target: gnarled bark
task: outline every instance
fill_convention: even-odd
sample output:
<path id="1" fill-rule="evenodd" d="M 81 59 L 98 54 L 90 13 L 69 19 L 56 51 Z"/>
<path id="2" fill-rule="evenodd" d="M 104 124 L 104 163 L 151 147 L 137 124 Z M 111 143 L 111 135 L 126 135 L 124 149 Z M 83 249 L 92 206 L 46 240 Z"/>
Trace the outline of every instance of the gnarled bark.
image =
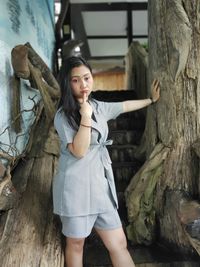
<path id="1" fill-rule="evenodd" d="M 11 266 L 15 267 L 22 266 L 39 266 L 43 267 L 45 266 L 64 267 L 64 255 L 61 243 L 61 233 L 59 221 L 54 217 L 52 209 L 52 199 L 51 184 L 57 162 L 57 158 L 56 154 L 58 143 L 58 138 L 56 139 L 52 127 L 48 138 L 43 136 L 40 147 L 43 153 L 31 157 L 29 156 L 18 164 L 13 174 L 12 180 L 17 190 L 21 196 L 17 207 L 6 212 L 1 216 L 0 233 L 0 255 L 1 261 L 0 266 Z M 35 130 L 35 134 L 39 136 L 43 123 L 42 119 Z M 49 143 L 51 143 L 51 147 L 49 148 Z"/>
<path id="2" fill-rule="evenodd" d="M 151 172 L 148 172 L 148 164 L 151 160 L 151 155 L 156 149 L 159 142 L 167 152 L 166 158 L 162 161 L 162 167 L 154 185 L 153 191 L 148 199 L 153 201 L 152 208 L 155 213 L 153 222 L 151 213 L 146 212 L 142 217 L 142 221 L 148 231 L 141 231 L 140 227 L 136 228 L 136 223 L 141 219 L 141 214 L 144 209 L 142 200 L 148 191 L 148 187 L 142 186 L 138 189 L 130 184 L 127 190 L 127 203 L 128 207 L 130 224 L 128 229 L 130 233 L 135 233 L 129 238 L 140 243 L 148 243 L 157 240 L 166 244 L 178 251 L 189 252 L 197 252 L 200 256 L 200 237 L 198 233 L 200 229 L 199 218 L 200 204 L 198 200 L 200 193 L 199 178 L 199 150 L 195 145 L 199 139 L 200 131 L 200 116 L 199 111 L 200 97 L 199 90 L 200 73 L 199 68 L 200 64 L 199 13 L 200 1 L 162 0 L 157 1 L 149 1 L 149 78 L 151 82 L 155 78 L 160 79 L 161 91 L 161 98 L 157 104 L 148 108 L 146 127 L 143 140 L 147 142 L 144 145 L 146 149 L 146 162 L 142 169 L 132 180 L 138 179 L 138 183 L 142 184 L 144 172 L 147 176 L 146 179 L 150 184 L 152 177 L 152 172 L 158 173 L 157 167 Z M 139 195 L 139 211 L 134 217 L 132 221 L 132 212 L 134 209 L 134 196 Z M 163 155 L 162 150 L 157 154 L 157 158 L 161 161 Z M 132 200 L 132 204 L 130 198 L 132 194 Z"/>
<path id="3" fill-rule="evenodd" d="M 158 144 L 148 159 L 143 166 L 134 177 L 126 190 L 126 199 L 130 225 L 127 229 L 128 237 L 135 243 L 143 243 L 147 245 L 152 243 L 155 239 L 155 232 L 156 216 L 154 204 L 155 200 L 154 192 L 159 179 L 163 171 L 163 165 L 170 149 L 165 147 L 161 144 Z"/>
<path id="4" fill-rule="evenodd" d="M 29 140 L 23 155 L 19 155 L 15 158 L 5 153 L 0 153 L 0 156 L 7 161 L 7 169 L 0 164 L 1 175 L 0 179 L 0 208 L 1 212 L 0 235 L 0 250 L 1 266 L 34 266 L 45 266 L 64 267 L 64 256 L 62 247 L 60 225 L 58 219 L 53 215 L 52 206 L 52 195 L 51 188 L 52 180 L 56 167 L 59 148 L 59 144 L 58 139 L 52 126 L 52 122 L 58 101 L 60 93 L 59 87 L 51 72 L 46 65 L 28 43 L 25 47 L 21 45 L 14 48 L 12 52 L 14 72 L 17 77 L 29 79 L 41 93 L 43 101 L 39 102 L 34 108 L 35 116 L 34 124 L 31 126 Z M 13 119 L 13 124 L 20 114 L 17 110 L 18 114 Z"/>

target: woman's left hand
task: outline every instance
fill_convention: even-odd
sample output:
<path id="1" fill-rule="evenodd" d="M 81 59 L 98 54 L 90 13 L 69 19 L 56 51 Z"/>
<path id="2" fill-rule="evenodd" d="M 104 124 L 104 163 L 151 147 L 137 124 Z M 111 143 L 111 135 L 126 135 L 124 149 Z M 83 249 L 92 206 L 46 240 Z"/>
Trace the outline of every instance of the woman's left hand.
<path id="1" fill-rule="evenodd" d="M 158 80 L 156 79 L 154 79 L 151 85 L 151 98 L 153 102 L 154 103 L 158 101 L 160 97 L 160 85 Z"/>

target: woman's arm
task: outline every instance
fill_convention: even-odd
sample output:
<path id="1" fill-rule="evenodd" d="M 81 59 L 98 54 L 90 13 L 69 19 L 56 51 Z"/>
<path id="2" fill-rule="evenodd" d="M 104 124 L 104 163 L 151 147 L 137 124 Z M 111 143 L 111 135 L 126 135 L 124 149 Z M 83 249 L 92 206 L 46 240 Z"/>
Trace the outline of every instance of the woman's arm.
<path id="1" fill-rule="evenodd" d="M 152 100 L 149 98 L 150 99 L 136 100 L 132 100 L 124 101 L 123 104 L 123 110 L 124 114 L 126 112 L 128 112 L 140 109 L 145 107 L 151 104 L 152 104 Z"/>
<path id="2" fill-rule="evenodd" d="M 123 113 L 128 112 L 140 109 L 150 105 L 156 102 L 157 102 L 160 97 L 160 89 L 159 82 L 158 80 L 154 80 L 151 86 L 151 98 L 140 100 L 132 100 L 124 101 L 123 104 Z"/>
<path id="3" fill-rule="evenodd" d="M 91 137 L 91 124 L 92 108 L 90 104 L 86 101 L 86 97 L 84 93 L 83 102 L 81 105 L 80 113 L 81 115 L 81 119 L 79 128 L 73 140 L 73 143 L 68 144 L 68 148 L 73 155 L 78 158 L 83 158 L 86 153 L 90 145 Z"/>

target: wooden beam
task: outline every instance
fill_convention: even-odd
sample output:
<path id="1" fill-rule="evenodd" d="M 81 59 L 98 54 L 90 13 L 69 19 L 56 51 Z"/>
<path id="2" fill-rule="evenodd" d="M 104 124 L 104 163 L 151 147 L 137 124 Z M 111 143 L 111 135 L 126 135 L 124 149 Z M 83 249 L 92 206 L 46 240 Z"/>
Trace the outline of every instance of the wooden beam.
<path id="1" fill-rule="evenodd" d="M 88 35 L 87 38 L 90 39 L 125 39 L 128 37 L 125 35 Z"/>
<path id="2" fill-rule="evenodd" d="M 75 4 L 71 5 L 71 26 L 74 32 L 75 38 L 77 40 L 81 40 L 83 41 L 83 45 L 81 47 L 81 51 L 83 56 L 87 59 L 91 56 L 88 42 L 83 20 L 80 5 L 73 5 Z"/>
<path id="3" fill-rule="evenodd" d="M 72 4 L 73 8 L 80 8 L 82 12 L 83 11 L 119 11 L 128 10 L 129 8 L 132 10 L 147 10 L 148 6 L 148 3 L 146 2 L 142 2 L 128 3 L 120 2 L 118 3 L 89 3 L 79 4 L 81 3 Z"/>
<path id="4" fill-rule="evenodd" d="M 87 39 L 127 39 L 127 35 L 89 35 L 88 34 Z M 132 35 L 132 38 L 146 38 L 149 36 L 145 35 Z"/>
<path id="5" fill-rule="evenodd" d="M 66 18 L 67 13 L 69 8 L 69 0 L 64 0 L 66 1 L 60 1 L 62 2 L 61 7 L 61 11 L 56 24 L 55 27 L 55 29 L 56 39 L 58 43 L 57 47 L 60 47 L 60 43 L 59 43 L 61 40 L 61 30 L 63 26 L 64 21 Z"/>
<path id="6" fill-rule="evenodd" d="M 110 56 L 92 56 L 91 55 L 90 60 L 94 59 L 98 59 L 96 60 L 101 59 L 124 59 L 124 55 L 114 55 Z"/>
<path id="7" fill-rule="evenodd" d="M 127 35 L 128 41 L 128 45 L 129 47 L 132 42 L 132 30 L 133 32 L 132 23 L 132 9 L 129 7 L 131 6 L 129 2 L 128 4 L 127 17 Z"/>

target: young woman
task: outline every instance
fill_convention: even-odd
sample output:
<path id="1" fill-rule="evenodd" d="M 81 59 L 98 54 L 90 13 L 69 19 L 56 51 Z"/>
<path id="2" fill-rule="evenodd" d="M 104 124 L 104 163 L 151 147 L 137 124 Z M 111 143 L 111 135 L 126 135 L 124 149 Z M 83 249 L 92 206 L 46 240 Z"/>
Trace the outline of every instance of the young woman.
<path id="1" fill-rule="evenodd" d="M 94 227 L 108 250 L 114 267 L 131 267 L 135 266 L 127 249 L 127 244 L 126 239 L 117 210 L 118 204 L 110 158 L 106 146 L 112 144 L 112 140 L 107 140 L 108 132 L 107 121 L 116 118 L 119 114 L 139 109 L 147 106 L 155 102 L 159 99 L 159 83 L 155 80 L 152 85 L 152 97 L 144 100 L 134 100 L 112 103 L 97 101 L 91 98 L 91 94 L 93 86 L 93 80 L 91 68 L 83 58 L 79 57 L 70 57 L 62 66 L 60 72 L 59 79 L 61 90 L 61 97 L 59 107 L 54 120 L 55 127 L 59 135 L 61 143 L 58 171 L 54 178 L 53 187 L 53 192 L 54 212 L 60 216 L 62 224 L 62 231 L 66 238 L 66 249 L 65 254 L 67 267 L 82 267 L 83 248 L 85 239 L 91 232 L 92 228 Z"/>

